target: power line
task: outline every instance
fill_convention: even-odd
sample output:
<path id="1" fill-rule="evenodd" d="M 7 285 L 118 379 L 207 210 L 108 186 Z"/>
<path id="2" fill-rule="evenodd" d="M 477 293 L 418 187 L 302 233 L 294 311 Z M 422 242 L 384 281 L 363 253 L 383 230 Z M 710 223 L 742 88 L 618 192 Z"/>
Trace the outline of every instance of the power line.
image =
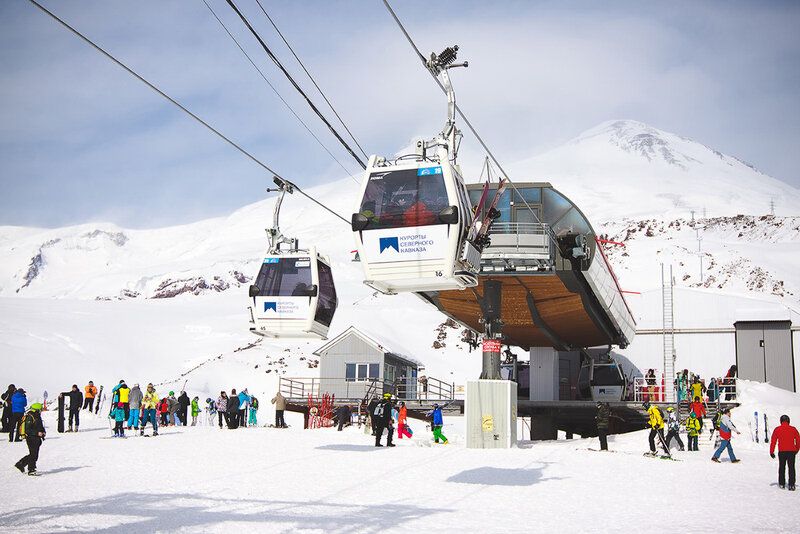
<path id="1" fill-rule="evenodd" d="M 225 0 L 238 15 L 268 55 L 301 95 L 302 95 L 308 104 L 321 120 L 324 122 L 331 132 L 363 169 L 366 169 L 366 165 L 339 134 L 314 104 L 302 89 L 284 67 L 251 25 L 247 19 L 235 5 L 232 0 Z"/>
<path id="2" fill-rule="evenodd" d="M 336 111 L 331 103 L 316 82 L 303 63 L 296 54 L 291 46 L 280 31 L 271 17 L 267 13 L 262 5 L 260 0 L 255 0 L 267 18 L 301 67 L 325 101 L 331 110 L 337 118 L 366 159 L 370 158 L 369 157 L 352 133 L 343 120 Z"/>
<path id="3" fill-rule="evenodd" d="M 304 192 L 294 184 L 282 177 L 276 172 L 203 120 L 166 94 L 92 41 L 74 28 L 34 0 L 28 0 L 34 5 L 88 44 L 122 68 L 130 74 L 204 126 L 209 130 L 225 141 L 258 165 L 280 179 L 292 185 L 297 191 L 346 223 L 350 225 L 349 221 L 312 197 Z"/>
<path id="4" fill-rule="evenodd" d="M 282 96 L 261 70 L 255 63 L 224 23 L 217 15 L 206 0 L 202 0 L 214 17 L 248 60 L 256 70 L 287 108 L 304 127 L 317 142 L 346 173 L 352 179 L 358 183 L 357 181 L 338 159 L 322 142 Z"/>

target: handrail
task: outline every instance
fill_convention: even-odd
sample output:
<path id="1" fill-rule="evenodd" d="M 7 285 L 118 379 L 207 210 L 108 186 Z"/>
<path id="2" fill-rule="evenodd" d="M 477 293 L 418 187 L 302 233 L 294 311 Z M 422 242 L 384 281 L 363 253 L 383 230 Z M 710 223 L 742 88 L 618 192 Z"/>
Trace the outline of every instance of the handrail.
<path id="1" fill-rule="evenodd" d="M 433 377 L 425 377 L 424 383 L 416 377 L 408 377 L 392 381 L 379 378 L 368 378 L 359 380 L 345 377 L 279 377 L 279 390 L 285 397 L 307 399 L 309 395 L 317 396 L 330 392 L 322 390 L 328 388 L 336 391 L 336 398 L 358 399 L 390 393 L 400 400 L 453 400 L 455 396 L 455 384 L 442 381 Z"/>

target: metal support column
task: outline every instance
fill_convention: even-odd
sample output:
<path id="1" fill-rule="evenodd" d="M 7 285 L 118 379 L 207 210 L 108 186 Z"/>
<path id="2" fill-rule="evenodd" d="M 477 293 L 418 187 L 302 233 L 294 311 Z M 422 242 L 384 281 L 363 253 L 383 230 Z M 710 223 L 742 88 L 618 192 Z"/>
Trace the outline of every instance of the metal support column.
<path id="1" fill-rule="evenodd" d="M 501 363 L 502 328 L 504 324 L 501 320 L 502 282 L 495 280 L 488 280 L 484 284 L 483 307 L 482 305 L 484 328 L 483 351 L 483 364 L 480 379 L 498 380 L 502 379 L 500 371 Z"/>

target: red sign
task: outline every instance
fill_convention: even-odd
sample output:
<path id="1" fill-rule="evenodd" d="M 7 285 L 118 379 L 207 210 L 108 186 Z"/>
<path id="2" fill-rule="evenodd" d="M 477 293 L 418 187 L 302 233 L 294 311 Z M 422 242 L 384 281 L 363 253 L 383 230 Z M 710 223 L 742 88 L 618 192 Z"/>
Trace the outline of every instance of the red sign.
<path id="1" fill-rule="evenodd" d="M 484 339 L 482 343 L 482 348 L 483 352 L 496 353 L 500 354 L 501 350 L 501 341 L 499 340 L 488 339 Z"/>

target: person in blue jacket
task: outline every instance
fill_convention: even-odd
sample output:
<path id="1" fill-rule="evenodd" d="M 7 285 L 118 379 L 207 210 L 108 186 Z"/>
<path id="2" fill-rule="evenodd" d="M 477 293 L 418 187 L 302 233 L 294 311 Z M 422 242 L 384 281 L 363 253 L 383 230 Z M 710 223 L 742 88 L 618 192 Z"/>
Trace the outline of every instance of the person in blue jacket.
<path id="1" fill-rule="evenodd" d="M 27 400 L 24 389 L 21 388 L 16 391 L 11 400 L 11 417 L 9 423 L 9 442 L 22 441 L 18 433 L 18 428 L 24 414 L 27 404 Z"/>
<path id="2" fill-rule="evenodd" d="M 113 409 L 110 416 L 115 422 L 114 433 L 114 437 L 125 437 L 124 430 L 125 415 L 124 404 L 123 402 L 118 402 L 117 407 Z"/>
<path id="3" fill-rule="evenodd" d="M 243 427 L 247 427 L 247 415 L 248 407 L 250 399 L 247 388 L 246 388 L 238 394 L 239 399 L 238 418 L 239 426 Z"/>
<path id="4" fill-rule="evenodd" d="M 441 408 L 438 404 L 434 404 L 434 409 L 426 415 L 428 416 L 432 416 L 433 419 L 431 428 L 432 428 L 434 440 L 435 443 L 439 443 L 440 438 L 443 444 L 447 444 L 448 442 L 447 438 L 443 435 L 441 431 L 443 424 L 443 419 L 442 415 Z"/>

